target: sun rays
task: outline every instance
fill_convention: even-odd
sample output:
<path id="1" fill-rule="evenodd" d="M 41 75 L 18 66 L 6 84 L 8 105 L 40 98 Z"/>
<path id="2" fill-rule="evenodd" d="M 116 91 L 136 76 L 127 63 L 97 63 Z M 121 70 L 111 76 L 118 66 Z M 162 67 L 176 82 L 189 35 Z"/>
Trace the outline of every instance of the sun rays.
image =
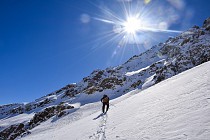
<path id="1" fill-rule="evenodd" d="M 115 12 L 115 10 L 112 10 L 105 7 L 100 7 L 101 11 L 102 11 L 103 15 L 99 15 L 99 17 L 94 17 L 94 19 L 102 22 L 105 24 L 110 24 L 114 27 L 113 28 L 112 30 L 108 31 L 103 35 L 106 37 L 111 36 L 113 37 L 109 40 L 113 40 L 113 38 L 117 38 L 121 37 L 121 39 L 116 41 L 118 41 L 118 45 L 122 46 L 126 46 L 128 44 L 133 44 L 137 45 L 141 42 L 141 38 L 139 38 L 139 34 L 143 34 L 147 32 L 160 32 L 175 33 L 179 33 L 182 31 L 170 30 L 168 28 L 169 24 L 168 23 L 164 21 L 164 17 L 161 17 L 162 21 L 157 18 L 160 18 L 153 15 L 155 10 L 157 10 L 157 7 L 148 6 L 146 5 L 150 3 L 150 1 L 133 3 L 129 1 L 121 1 L 121 4 L 118 12 Z M 158 19 L 157 21 L 155 20 Z"/>
<path id="2" fill-rule="evenodd" d="M 146 50 L 154 45 L 154 43 L 158 43 L 161 38 L 161 34 L 175 34 L 182 32 L 180 31 L 170 29 L 170 27 L 177 19 L 177 13 L 173 12 L 173 10 L 165 8 L 164 4 L 159 2 L 148 0 L 141 1 L 123 0 L 118 0 L 115 4 L 109 5 L 109 3 L 104 3 L 100 5 L 95 5 L 101 12 L 94 14 L 96 15 L 91 17 L 92 20 L 98 21 L 98 26 L 105 27 L 109 27 L 109 29 L 104 30 L 98 34 L 96 39 L 94 39 L 95 44 L 98 44 L 98 42 L 104 42 L 99 45 L 95 45 L 92 49 L 93 53 L 97 49 L 103 48 L 104 47 L 108 47 L 112 48 L 113 52 L 112 57 L 122 58 L 127 51 L 132 51 L 137 54 L 142 52 Z M 170 12 L 166 14 L 167 9 Z"/>

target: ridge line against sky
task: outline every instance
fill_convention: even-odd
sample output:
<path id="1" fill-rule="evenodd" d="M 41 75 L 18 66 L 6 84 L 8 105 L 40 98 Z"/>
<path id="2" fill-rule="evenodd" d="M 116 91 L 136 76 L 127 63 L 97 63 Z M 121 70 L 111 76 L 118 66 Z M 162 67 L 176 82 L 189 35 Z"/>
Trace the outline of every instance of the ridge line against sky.
<path id="1" fill-rule="evenodd" d="M 144 0 L 140 1 L 136 0 L 85 0 L 87 1 L 79 0 L 72 1 L 64 0 L 0 0 L 0 62 L 1 66 L 0 73 L 0 104 L 29 102 L 54 91 L 70 83 L 79 82 L 83 77 L 88 76 L 94 69 L 104 69 L 111 66 L 116 66 L 124 62 L 134 55 L 140 54 L 160 42 L 164 42 L 169 36 L 177 36 L 179 33 L 171 32 L 161 32 L 164 31 L 184 31 L 195 25 L 201 26 L 204 20 L 209 16 L 210 2 L 203 0 L 179 0 L 175 1 L 171 0 Z M 128 20 L 135 21 L 138 25 L 129 22 Z M 138 26 L 134 29 L 126 25 Z M 132 17 L 138 17 L 137 20 Z"/>

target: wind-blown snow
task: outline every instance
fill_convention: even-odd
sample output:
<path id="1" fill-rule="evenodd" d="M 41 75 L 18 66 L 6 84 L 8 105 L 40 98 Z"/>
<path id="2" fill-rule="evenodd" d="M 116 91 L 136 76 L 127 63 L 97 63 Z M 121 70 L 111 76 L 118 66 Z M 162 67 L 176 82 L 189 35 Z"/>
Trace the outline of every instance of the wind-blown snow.
<path id="1" fill-rule="evenodd" d="M 60 119 L 52 118 L 31 130 L 32 134 L 20 139 L 27 140 L 42 140 L 46 139 L 55 140 L 89 140 L 97 139 L 104 140 L 143 140 L 147 139 L 158 140 L 175 140 L 179 139 L 184 140 L 209 140 L 210 136 L 210 70 L 210 62 L 208 62 L 168 79 L 145 90 L 141 91 L 136 90 L 110 101 L 110 109 L 107 114 L 103 115 L 101 113 L 101 103 L 99 102 L 91 103 L 83 105 L 79 108 L 75 109 L 68 115 Z"/>
<path id="2" fill-rule="evenodd" d="M 149 68 L 149 66 L 146 67 L 141 69 L 140 69 L 136 71 L 128 72 L 124 75 L 128 76 L 132 76 L 132 75 L 140 73 L 140 72 Z"/>
<path id="3" fill-rule="evenodd" d="M 155 84 L 154 80 L 153 82 L 154 75 L 151 76 L 144 81 L 146 82 L 142 85 L 142 89 L 145 89 Z"/>

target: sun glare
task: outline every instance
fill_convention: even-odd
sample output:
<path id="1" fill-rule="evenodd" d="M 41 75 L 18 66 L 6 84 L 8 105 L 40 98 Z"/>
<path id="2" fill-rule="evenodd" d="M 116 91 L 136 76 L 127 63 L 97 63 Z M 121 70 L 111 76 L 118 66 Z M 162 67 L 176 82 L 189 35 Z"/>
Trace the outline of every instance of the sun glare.
<path id="1" fill-rule="evenodd" d="M 140 20 L 137 18 L 133 17 L 129 17 L 125 23 L 123 24 L 125 32 L 129 34 L 135 34 L 138 30 L 140 26 Z"/>
<path id="2" fill-rule="evenodd" d="M 146 6 L 151 3 L 151 0 L 137 1 L 135 2 L 131 0 L 118 0 L 123 4 L 118 8 L 120 9 L 112 10 L 110 9 L 105 6 L 99 8 L 102 10 L 103 14 L 98 16 L 99 17 L 94 17 L 94 19 L 102 22 L 107 24 L 111 24 L 112 26 L 112 30 L 103 33 L 102 36 L 104 38 L 108 38 L 107 44 L 110 43 L 116 42 L 119 44 L 116 46 L 128 46 L 132 45 L 142 47 L 142 44 L 146 46 L 149 46 L 147 42 L 151 37 L 153 41 L 157 39 L 155 38 L 157 37 L 153 38 L 154 33 L 160 32 L 163 33 L 179 33 L 182 31 L 170 30 L 168 29 L 170 26 L 174 21 L 175 20 L 170 17 L 172 16 L 167 17 L 169 16 L 164 17 L 163 15 L 165 15 L 164 10 L 158 10 L 157 12 L 157 7 L 159 7 L 159 9 L 163 9 L 161 3 L 155 3 L 150 6 Z M 175 15 L 171 17 L 176 17 L 176 15 Z"/>

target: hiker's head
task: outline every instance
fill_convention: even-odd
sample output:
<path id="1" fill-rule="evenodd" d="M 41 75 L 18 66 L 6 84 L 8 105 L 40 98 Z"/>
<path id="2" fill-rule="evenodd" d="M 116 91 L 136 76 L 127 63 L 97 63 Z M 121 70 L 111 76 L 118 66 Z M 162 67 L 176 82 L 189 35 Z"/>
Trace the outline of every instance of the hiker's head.
<path id="1" fill-rule="evenodd" d="M 103 97 L 107 97 L 106 93 L 105 95 L 104 93 Z"/>

